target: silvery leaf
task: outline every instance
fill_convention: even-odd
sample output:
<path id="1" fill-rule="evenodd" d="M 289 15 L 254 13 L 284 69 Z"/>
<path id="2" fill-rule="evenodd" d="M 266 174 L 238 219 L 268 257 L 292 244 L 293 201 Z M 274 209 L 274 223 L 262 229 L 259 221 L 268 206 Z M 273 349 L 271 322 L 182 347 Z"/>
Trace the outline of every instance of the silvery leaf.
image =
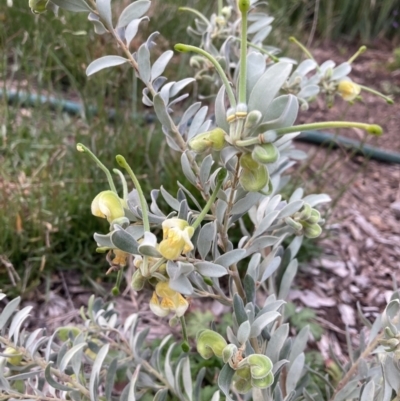
<path id="1" fill-rule="evenodd" d="M 110 248 L 114 248 L 114 245 L 112 241 L 111 242 L 111 237 L 110 233 L 106 235 L 98 234 L 99 233 L 94 233 L 94 239 L 99 246 L 104 247 Z"/>
<path id="2" fill-rule="evenodd" d="M 293 343 L 289 358 L 290 364 L 293 364 L 295 360 L 305 349 L 308 341 L 309 335 L 310 330 L 308 325 L 301 329 L 300 331 L 293 341 Z"/>
<path id="3" fill-rule="evenodd" d="M 290 74 L 292 68 L 291 64 L 279 62 L 271 67 L 259 78 L 250 94 L 248 105 L 249 111 L 254 110 L 259 110 L 264 115 L 273 100 Z"/>
<path id="4" fill-rule="evenodd" d="M 204 106 L 197 112 L 192 121 L 190 125 L 189 131 L 187 135 L 187 140 L 189 140 L 193 138 L 197 133 L 200 133 L 199 129 L 202 125 L 205 119 L 207 114 L 208 108 L 207 106 Z"/>
<path id="5" fill-rule="evenodd" d="M 213 263 L 205 261 L 203 262 L 199 262 L 194 264 L 195 267 L 198 272 L 203 276 L 210 277 L 214 277 L 218 278 L 224 276 L 228 274 L 228 272 L 226 268 L 220 265 Z"/>
<path id="6" fill-rule="evenodd" d="M 244 306 L 242 298 L 237 294 L 234 294 L 233 299 L 233 307 L 236 319 L 236 320 L 239 325 L 248 320 L 248 319 Z"/>
<path id="7" fill-rule="evenodd" d="M 248 99 L 253 88 L 259 78 L 261 77 L 265 70 L 265 57 L 261 53 L 257 52 L 252 52 L 248 54 L 247 59 L 248 66 L 247 73 L 247 99 Z M 226 115 L 225 118 L 226 120 Z"/>
<path id="8" fill-rule="evenodd" d="M 151 71 L 151 80 L 153 81 L 161 75 L 164 71 L 169 62 L 173 56 L 173 51 L 169 50 L 161 54 L 157 60 L 156 60 L 152 66 Z"/>
<path id="9" fill-rule="evenodd" d="M 199 252 L 202 259 L 204 260 L 208 254 L 211 248 L 211 245 L 215 238 L 215 223 L 211 222 L 206 224 L 201 228 L 198 238 L 197 243 L 197 248 Z"/>
<path id="10" fill-rule="evenodd" d="M 246 212 L 260 200 L 263 196 L 262 194 L 255 192 L 249 192 L 244 198 L 237 201 L 234 205 L 231 211 L 231 215 L 242 214 Z"/>
<path id="11" fill-rule="evenodd" d="M 278 297 L 281 299 L 286 299 L 288 295 L 293 281 L 295 276 L 296 276 L 298 267 L 298 263 L 297 259 L 293 259 L 288 266 L 285 271 L 282 278 Z"/>
<path id="12" fill-rule="evenodd" d="M 251 241 L 251 245 L 247 248 L 246 247 L 247 254 L 248 256 L 255 252 L 259 252 L 263 250 L 268 247 L 275 245 L 275 244 L 279 239 L 278 237 L 272 236 L 263 236 Z"/>
<path id="13" fill-rule="evenodd" d="M 329 69 L 333 69 L 334 68 L 336 64 L 332 60 L 328 60 L 321 64 L 320 69 L 321 72 L 324 73 Z"/>
<path id="14" fill-rule="evenodd" d="M 266 354 L 271 360 L 274 364 L 279 361 L 279 355 L 289 333 L 289 325 L 290 324 L 286 323 L 281 326 L 272 334 L 271 338 L 268 342 L 267 348 L 266 350 Z"/>
<path id="15" fill-rule="evenodd" d="M 265 15 L 265 17 L 261 18 L 255 22 L 251 24 L 250 25 L 248 29 L 248 34 L 252 34 L 257 32 L 264 28 L 266 25 L 270 25 L 273 20 L 273 18 Z"/>
<path id="16" fill-rule="evenodd" d="M 253 338 L 258 337 L 266 326 L 281 316 L 281 314 L 275 311 L 271 311 L 261 315 L 257 317 L 254 321 L 251 326 L 251 332 L 250 337 Z"/>
<path id="17" fill-rule="evenodd" d="M 86 75 L 89 76 L 103 69 L 115 66 L 121 65 L 127 62 L 128 62 L 128 60 L 124 58 L 119 56 L 115 56 L 111 55 L 112 56 L 105 56 L 95 60 L 89 64 L 89 65 L 86 70 Z"/>
<path id="18" fill-rule="evenodd" d="M 221 160 L 225 166 L 226 166 L 231 159 L 238 154 L 238 150 L 235 147 L 231 146 L 227 146 L 220 152 L 220 156 Z"/>
<path id="19" fill-rule="evenodd" d="M 305 202 L 304 200 L 298 200 L 293 202 L 292 202 L 285 206 L 280 212 L 278 216 L 279 219 L 283 219 L 283 218 L 291 216 L 300 210 L 303 206 Z"/>
<path id="20" fill-rule="evenodd" d="M 253 235 L 255 237 L 256 237 L 262 234 L 267 231 L 267 230 L 279 215 L 280 211 L 273 211 L 269 213 L 260 221 L 260 222 L 257 226 L 257 227 Z"/>
<path id="21" fill-rule="evenodd" d="M 109 348 L 109 344 L 105 344 L 98 352 L 95 360 L 91 370 L 90 377 L 89 389 L 90 393 L 90 401 L 96 401 L 98 398 L 98 384 L 100 372 L 104 361 L 108 353 Z"/>
<path id="22" fill-rule="evenodd" d="M 240 344 L 244 344 L 248 339 L 250 335 L 251 326 L 249 321 L 245 321 L 240 325 L 238 330 L 237 333 L 237 338 Z"/>
<path id="23" fill-rule="evenodd" d="M 129 46 L 131 42 L 136 35 L 137 34 L 140 22 L 146 19 L 148 19 L 148 17 L 142 17 L 144 18 L 137 19 L 130 22 L 126 28 L 125 35 L 125 39 L 128 46 Z"/>
<path id="24" fill-rule="evenodd" d="M 259 271 L 259 267 L 261 258 L 261 254 L 259 253 L 254 253 L 251 258 L 248 266 L 246 274 L 250 275 L 253 279 L 254 281 L 258 281 Z M 241 248 L 241 246 L 238 247 Z"/>
<path id="25" fill-rule="evenodd" d="M 105 21 L 107 27 L 112 27 L 112 19 L 111 4 L 111 0 L 96 0 L 97 9 L 101 18 Z"/>
<path id="26" fill-rule="evenodd" d="M 171 195 L 165 190 L 163 186 L 161 186 L 160 189 L 163 197 L 169 206 L 173 209 L 177 211 L 179 211 L 180 206 L 180 202 Z"/>
<path id="27" fill-rule="evenodd" d="M 146 44 L 142 44 L 139 48 L 137 54 L 138 68 L 141 80 L 145 83 L 145 84 L 150 82 L 151 78 L 151 69 L 150 56 L 150 52 Z"/>
<path id="28" fill-rule="evenodd" d="M 292 126 L 297 118 L 299 107 L 297 98 L 293 95 L 285 95 L 275 98 L 264 116 L 264 121 L 257 129 L 256 133 L 262 133 L 275 130 L 279 128 Z M 265 138 L 266 141 L 269 138 Z M 273 140 L 269 141 L 273 143 Z"/>
<path id="29" fill-rule="evenodd" d="M 290 84 L 292 84 L 297 76 L 303 77 L 305 76 L 312 71 L 317 67 L 317 63 L 312 59 L 306 59 L 300 63 L 290 78 L 289 83 Z"/>
<path id="30" fill-rule="evenodd" d="M 84 0 L 51 0 L 51 2 L 55 4 L 57 6 L 63 9 L 74 12 L 84 12 L 93 11 L 89 6 Z"/>
<path id="31" fill-rule="evenodd" d="M 102 35 L 107 32 L 107 30 L 102 23 L 97 15 L 93 13 L 90 13 L 88 17 L 88 20 L 93 23 L 96 34 Z"/>
<path id="32" fill-rule="evenodd" d="M 141 255 L 153 257 L 160 258 L 163 256 L 157 251 L 156 247 L 157 245 L 157 240 L 156 236 L 152 233 L 148 232 L 145 232 L 143 240 L 139 245 L 138 247 L 138 251 L 139 251 Z"/>
<path id="33" fill-rule="evenodd" d="M 176 96 L 179 92 L 189 84 L 195 81 L 195 79 L 193 78 L 186 78 L 184 79 L 179 81 L 175 83 L 174 84 L 170 91 L 170 96 L 172 97 Z"/>
<path id="34" fill-rule="evenodd" d="M 53 379 L 51 370 L 52 368 L 53 362 L 49 362 L 51 363 L 48 363 L 45 369 L 44 375 L 47 383 L 52 387 L 57 390 L 62 391 L 68 391 L 66 392 L 72 391 L 72 388 L 68 386 L 59 383 L 54 379 Z"/>
<path id="35" fill-rule="evenodd" d="M 157 115 L 157 117 L 163 126 L 165 126 L 167 130 L 172 130 L 173 126 L 173 122 L 166 110 L 166 105 L 163 100 L 160 94 L 156 94 L 153 100 L 154 104 L 154 108 Z"/>
<path id="36" fill-rule="evenodd" d="M 209 184 L 209 178 L 211 170 L 211 168 L 214 162 L 213 159 L 212 155 L 209 155 L 204 158 L 200 167 L 200 170 L 199 177 L 203 188 L 207 188 L 207 184 Z"/>
<path id="37" fill-rule="evenodd" d="M 246 257 L 247 252 L 244 250 L 240 249 L 237 249 L 230 251 L 222 255 L 215 260 L 215 264 L 218 264 L 223 266 L 228 269 L 231 265 L 235 264 L 241 260 Z"/>
<path id="38" fill-rule="evenodd" d="M 243 280 L 243 286 L 246 298 L 247 301 L 253 304 L 255 303 L 256 288 L 255 287 L 255 281 L 250 275 L 246 274 Z"/>
<path id="39" fill-rule="evenodd" d="M 116 28 L 124 27 L 128 25 L 132 21 L 140 18 L 146 13 L 152 3 L 148 0 L 137 0 L 126 7 L 121 13 L 117 23 Z"/>
<path id="40" fill-rule="evenodd" d="M 260 43 L 264 41 L 264 40 L 269 34 L 272 30 L 272 28 L 271 26 L 267 26 L 258 31 L 257 33 L 254 37 L 253 35 L 252 42 L 255 43 Z"/>
<path id="41" fill-rule="evenodd" d="M 300 380 L 304 366 L 305 362 L 305 357 L 304 353 L 301 353 L 293 362 L 289 370 L 287 375 L 286 386 L 286 392 L 289 393 L 295 390 L 298 382 Z"/>
<path id="42" fill-rule="evenodd" d="M 189 280 L 186 276 L 182 275 L 174 279 L 170 279 L 169 284 L 170 288 L 184 295 L 192 295 L 193 293 L 193 287 Z"/>
<path id="43" fill-rule="evenodd" d="M 137 241 L 129 234 L 124 230 L 120 229 L 122 230 L 117 230 L 112 233 L 111 236 L 111 240 L 115 247 L 125 252 L 132 254 L 138 254 L 138 247 L 139 245 Z"/>
<path id="44" fill-rule="evenodd" d="M 215 113 L 216 123 L 218 127 L 222 129 L 226 132 L 229 132 L 229 125 L 226 119 L 225 95 L 225 86 L 222 85 L 217 95 L 215 102 Z"/>
<path id="45" fill-rule="evenodd" d="M 339 391 L 336 395 L 334 399 L 334 401 L 344 401 L 350 399 L 358 398 L 361 388 L 357 385 L 359 385 L 359 381 L 358 379 L 350 381 L 346 384 L 344 388 Z"/>
<path id="46" fill-rule="evenodd" d="M 191 119 L 197 112 L 200 108 L 201 107 L 201 103 L 199 102 L 192 104 L 184 113 L 181 119 L 178 128 L 179 126 L 179 130 L 182 134 L 182 131 L 186 126 Z"/>
<path id="47" fill-rule="evenodd" d="M 18 297 L 9 302 L 4 308 L 0 316 L 0 330 L 3 329 L 11 316 L 16 310 L 18 307 L 21 299 L 22 298 Z"/>
<path id="48" fill-rule="evenodd" d="M 194 174 L 190 165 L 190 163 L 186 154 L 187 153 L 182 153 L 181 158 L 181 164 L 182 170 L 185 176 L 188 180 L 189 182 L 195 186 L 196 186 L 197 182 L 197 180 L 195 174 Z"/>
<path id="49" fill-rule="evenodd" d="M 343 78 L 348 75 L 351 71 L 351 65 L 347 62 L 345 62 L 333 69 L 332 77 L 331 75 L 331 80 L 339 80 Z"/>
<path id="50" fill-rule="evenodd" d="M 301 200 L 304 194 L 304 189 L 302 188 L 297 188 L 292 194 L 289 200 L 289 203 L 294 201 Z"/>
<path id="51" fill-rule="evenodd" d="M 317 205 L 321 203 L 331 202 L 331 197 L 326 194 L 317 194 L 313 195 L 309 195 L 303 198 L 304 203 L 308 203 L 311 207 L 315 207 Z"/>
<path id="52" fill-rule="evenodd" d="M 300 91 L 297 95 L 298 98 L 307 99 L 314 97 L 319 94 L 320 90 L 320 87 L 316 85 L 308 85 L 303 88 Z"/>
<path id="53" fill-rule="evenodd" d="M 362 394 L 360 401 L 374 401 L 375 389 L 375 384 L 373 380 L 372 380 L 368 382 L 364 388 Z"/>
<path id="54" fill-rule="evenodd" d="M 218 378 L 218 385 L 220 389 L 226 397 L 226 401 L 233 401 L 229 394 L 230 394 L 230 389 L 233 377 L 236 371 L 232 369 L 229 365 L 230 364 L 225 364 L 221 371 L 220 372 Z"/>

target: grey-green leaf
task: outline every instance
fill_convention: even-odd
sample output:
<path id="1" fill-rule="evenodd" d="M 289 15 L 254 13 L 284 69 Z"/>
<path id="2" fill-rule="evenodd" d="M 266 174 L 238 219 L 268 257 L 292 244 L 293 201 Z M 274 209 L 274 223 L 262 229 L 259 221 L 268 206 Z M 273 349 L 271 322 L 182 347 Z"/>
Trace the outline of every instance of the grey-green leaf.
<path id="1" fill-rule="evenodd" d="M 151 79 L 151 74 L 150 53 L 149 48 L 148 48 L 146 43 L 143 43 L 139 48 L 138 53 L 137 51 L 138 67 L 140 77 L 144 83 L 149 83 Z"/>
<path id="2" fill-rule="evenodd" d="M 89 65 L 86 70 L 86 75 L 89 76 L 94 74 L 102 70 L 103 69 L 115 66 L 121 65 L 127 62 L 128 62 L 128 60 L 122 57 L 118 56 L 110 55 L 112 56 L 105 56 L 93 61 Z"/>
<path id="3" fill-rule="evenodd" d="M 202 262 L 199 262 L 194 264 L 195 267 L 198 272 L 202 275 L 208 277 L 216 277 L 218 278 L 227 275 L 228 273 L 227 269 L 223 266 L 213 263 L 206 261 Z"/>
<path id="4" fill-rule="evenodd" d="M 275 311 L 270 311 L 272 312 L 268 312 L 261 315 L 256 318 L 251 326 L 251 332 L 250 337 L 253 338 L 259 336 L 264 328 L 269 324 L 278 318 L 281 314 Z"/>
<path id="5" fill-rule="evenodd" d="M 126 7 L 122 12 L 118 20 L 116 28 L 126 27 L 132 20 L 141 18 L 145 14 L 149 8 L 152 3 L 148 0 L 137 0 Z"/>
<path id="6" fill-rule="evenodd" d="M 63 9 L 74 12 L 88 12 L 92 11 L 92 10 L 87 3 L 83 0 L 51 0 L 52 3 Z"/>
<path id="7" fill-rule="evenodd" d="M 5 326 L 11 316 L 15 311 L 18 307 L 21 299 L 22 298 L 18 297 L 9 302 L 5 307 L 3 311 L 0 316 L 0 330 Z"/>
<path id="8" fill-rule="evenodd" d="M 289 393 L 295 390 L 298 382 L 300 380 L 304 366 L 305 361 L 305 357 L 304 353 L 300 353 L 291 365 L 291 366 L 287 375 L 286 386 L 286 392 Z"/>
<path id="9" fill-rule="evenodd" d="M 111 0 L 96 0 L 96 2 L 97 8 L 101 18 L 103 19 L 106 24 L 107 27 L 112 27 L 112 19 L 111 4 Z"/>
<path id="10" fill-rule="evenodd" d="M 169 50 L 160 55 L 158 59 L 156 60 L 152 66 L 151 71 L 151 81 L 155 80 L 158 77 L 163 73 L 166 67 L 173 56 L 173 51 Z"/>

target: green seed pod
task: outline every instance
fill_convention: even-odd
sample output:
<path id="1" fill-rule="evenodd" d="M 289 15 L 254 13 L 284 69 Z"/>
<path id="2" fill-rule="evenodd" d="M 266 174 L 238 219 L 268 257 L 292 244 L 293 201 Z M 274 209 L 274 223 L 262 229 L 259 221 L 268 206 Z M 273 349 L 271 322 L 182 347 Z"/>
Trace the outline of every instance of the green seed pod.
<path id="1" fill-rule="evenodd" d="M 201 356 L 205 359 L 209 359 L 215 355 L 222 359 L 223 351 L 227 345 L 226 340 L 219 334 L 211 330 L 203 330 L 198 333 L 197 338 L 197 350 Z"/>
<path id="2" fill-rule="evenodd" d="M 12 365 L 14 366 L 18 366 L 21 364 L 23 356 L 22 355 L 22 354 L 15 349 L 11 347 L 7 347 L 4 352 L 6 354 L 10 356 L 8 357 L 7 358 L 7 362 Z"/>
<path id="3" fill-rule="evenodd" d="M 299 232 L 303 229 L 303 225 L 300 223 L 293 220 L 292 218 L 288 217 L 284 219 L 285 223 L 292 228 L 297 232 Z"/>
<path id="4" fill-rule="evenodd" d="M 247 379 L 237 378 L 238 379 L 234 381 L 234 386 L 236 390 L 239 394 L 245 394 L 249 392 L 252 388 L 252 384 L 250 379 L 246 380 Z"/>
<path id="5" fill-rule="evenodd" d="M 273 383 L 274 381 L 274 377 L 271 371 L 265 378 L 259 379 L 254 379 L 254 377 L 251 381 L 253 386 L 258 388 L 262 389 L 270 387 Z"/>
<path id="6" fill-rule="evenodd" d="M 132 279 L 131 286 L 133 290 L 138 291 L 142 290 L 146 281 L 146 280 L 145 276 L 144 278 L 139 268 L 134 273 L 132 277 Z"/>
<path id="7" fill-rule="evenodd" d="M 250 0 L 238 0 L 238 7 L 241 13 L 247 13 L 250 9 Z"/>
<path id="8" fill-rule="evenodd" d="M 322 232 L 322 228 L 317 224 L 312 224 L 304 223 L 303 226 L 304 234 L 307 238 L 311 238 L 310 239 L 319 237 Z"/>
<path id="9" fill-rule="evenodd" d="M 240 162 L 242 169 L 240 176 L 239 181 L 243 188 L 245 190 L 249 192 L 257 192 L 264 188 L 268 184 L 269 180 L 269 174 L 267 169 L 265 166 L 258 163 L 252 159 L 250 154 L 246 154 L 241 157 Z"/>
<path id="10" fill-rule="evenodd" d="M 252 155 L 253 159 L 258 162 L 264 164 L 273 163 L 277 161 L 279 157 L 279 151 L 277 147 L 273 144 L 271 143 L 267 143 L 260 145 L 256 145 L 253 150 Z"/>
<path id="11" fill-rule="evenodd" d="M 244 366 L 250 366 L 251 377 L 254 379 L 260 379 L 264 378 L 272 371 L 273 365 L 271 360 L 267 356 L 260 354 L 252 354 L 240 362 L 239 367 L 240 368 Z"/>

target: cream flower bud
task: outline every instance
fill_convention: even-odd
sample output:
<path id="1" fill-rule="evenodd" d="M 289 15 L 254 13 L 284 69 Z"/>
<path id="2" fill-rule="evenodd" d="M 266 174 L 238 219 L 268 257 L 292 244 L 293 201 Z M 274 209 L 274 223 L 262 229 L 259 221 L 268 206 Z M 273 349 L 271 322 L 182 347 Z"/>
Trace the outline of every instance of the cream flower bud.
<path id="1" fill-rule="evenodd" d="M 166 219 L 162 224 L 163 230 L 163 240 L 160 244 L 158 249 L 162 256 L 169 260 L 175 260 L 183 253 L 185 254 L 191 251 L 194 247 L 190 239 L 194 235 L 194 230 L 187 221 L 176 218 Z"/>
<path id="2" fill-rule="evenodd" d="M 92 203 L 91 208 L 92 214 L 98 217 L 105 218 L 111 223 L 114 220 L 118 218 L 124 217 L 125 213 L 122 205 L 122 201 L 115 192 L 108 190 L 110 191 L 103 191 L 96 196 Z"/>
<path id="3" fill-rule="evenodd" d="M 361 90 L 360 86 L 353 82 L 348 80 L 344 80 L 340 82 L 339 81 L 338 90 L 339 94 L 341 95 L 343 99 L 347 101 L 351 101 L 353 100 L 360 94 Z"/>

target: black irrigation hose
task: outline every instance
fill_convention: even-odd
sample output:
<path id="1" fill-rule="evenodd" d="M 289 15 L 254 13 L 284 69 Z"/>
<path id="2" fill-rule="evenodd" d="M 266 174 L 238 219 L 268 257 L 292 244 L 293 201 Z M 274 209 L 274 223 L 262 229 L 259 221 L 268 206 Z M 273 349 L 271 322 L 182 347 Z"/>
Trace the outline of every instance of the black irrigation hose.
<path id="1" fill-rule="evenodd" d="M 301 141 L 324 146 L 336 147 L 345 147 L 354 151 L 359 154 L 372 159 L 388 163 L 400 164 L 400 153 L 387 151 L 368 145 L 363 144 L 358 141 L 341 136 L 319 131 L 307 131 L 302 133 L 296 139 Z M 9 104 L 16 104 L 33 107 L 41 105 L 47 105 L 52 108 L 65 112 L 72 115 L 81 115 L 86 111 L 86 114 L 95 115 L 97 112 L 95 107 L 90 107 L 85 110 L 84 105 L 78 102 L 65 100 L 61 100 L 51 96 L 47 97 L 42 95 L 32 94 L 20 91 L 4 91 L 0 89 L 0 98 L 6 98 Z M 115 110 L 111 109 L 109 112 L 109 118 L 113 119 L 115 115 Z"/>

